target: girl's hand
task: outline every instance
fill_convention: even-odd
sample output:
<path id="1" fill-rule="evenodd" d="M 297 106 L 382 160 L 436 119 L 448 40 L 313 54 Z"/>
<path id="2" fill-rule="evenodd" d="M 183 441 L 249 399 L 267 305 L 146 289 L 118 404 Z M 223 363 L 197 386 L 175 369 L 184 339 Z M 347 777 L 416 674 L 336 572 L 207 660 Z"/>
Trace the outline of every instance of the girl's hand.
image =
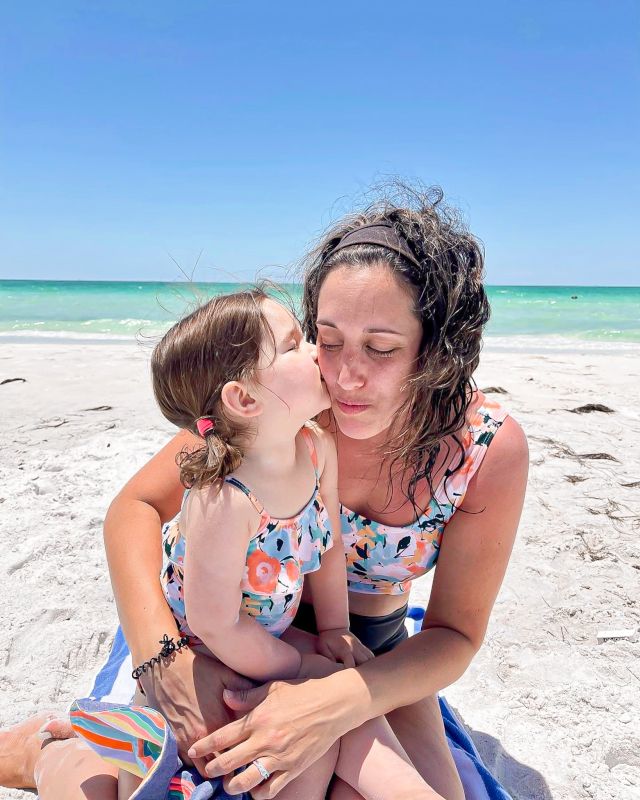
<path id="1" fill-rule="evenodd" d="M 239 690 L 253 687 L 252 682 L 234 672 L 217 660 L 187 648 L 176 654 L 172 662 L 166 667 L 157 665 L 140 678 L 146 697 L 145 704 L 160 710 L 170 724 L 176 738 L 181 758 L 189 762 L 186 753 L 195 741 L 231 721 L 233 716 L 223 702 L 222 695 L 224 690 Z M 202 759 L 194 759 L 194 764 L 203 777 L 206 762 Z"/>
<path id="2" fill-rule="evenodd" d="M 251 790 L 253 799 L 262 800 L 276 796 L 287 784 L 318 759 L 348 730 L 365 720 L 358 720 L 356 710 L 347 700 L 354 695 L 353 691 L 342 692 L 332 689 L 333 676 L 325 679 L 293 682 L 276 681 L 248 691 L 234 692 L 224 691 L 224 701 L 237 713 L 247 714 L 196 743 L 189 752 L 192 758 L 199 760 L 214 756 L 207 764 L 205 771 L 210 777 L 225 776 L 224 788 L 230 795 Z M 272 774 L 264 783 L 257 769 L 251 762 L 255 759 L 260 759 L 261 764 Z M 232 775 L 234 769 L 249 764 L 247 769 L 237 775 Z M 338 671 L 340 676 L 346 675 L 344 671 Z"/>
<path id="3" fill-rule="evenodd" d="M 359 639 L 352 634 L 348 628 L 325 630 L 318 633 L 317 644 L 317 652 L 334 662 L 341 663 L 347 668 L 356 666 L 374 658 L 373 653 L 361 643 Z"/>

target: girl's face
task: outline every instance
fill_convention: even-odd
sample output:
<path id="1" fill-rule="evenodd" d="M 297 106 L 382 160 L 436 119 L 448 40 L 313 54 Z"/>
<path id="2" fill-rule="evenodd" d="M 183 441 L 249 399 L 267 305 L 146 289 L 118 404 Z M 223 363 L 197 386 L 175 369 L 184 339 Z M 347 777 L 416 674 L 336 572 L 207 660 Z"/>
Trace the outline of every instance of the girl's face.
<path id="1" fill-rule="evenodd" d="M 331 402 L 319 369 L 316 345 L 305 341 L 299 324 L 289 311 L 273 300 L 268 299 L 263 302 L 263 311 L 273 333 L 275 344 L 275 353 L 270 342 L 266 343 L 256 377 L 260 390 L 260 398 L 264 405 L 264 412 L 268 417 L 269 422 L 293 422 L 298 428 L 307 420 L 329 407 Z"/>
<path id="2" fill-rule="evenodd" d="M 318 361 L 332 401 L 332 409 L 341 432 L 352 439 L 369 439 L 389 428 L 406 397 L 405 381 L 414 372 L 422 336 L 422 324 L 414 312 L 414 303 L 410 293 L 386 265 L 369 268 L 337 267 L 326 278 L 321 286 L 318 303 L 317 329 Z"/>

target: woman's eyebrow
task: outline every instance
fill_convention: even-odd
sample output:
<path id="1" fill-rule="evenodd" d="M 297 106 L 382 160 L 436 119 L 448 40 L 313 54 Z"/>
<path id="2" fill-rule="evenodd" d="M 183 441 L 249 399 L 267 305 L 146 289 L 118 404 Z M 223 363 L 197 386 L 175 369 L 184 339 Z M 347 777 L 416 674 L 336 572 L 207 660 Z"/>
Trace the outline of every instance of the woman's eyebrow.
<path id="1" fill-rule="evenodd" d="M 381 328 L 378 327 L 374 328 L 365 328 L 364 331 L 366 333 L 371 333 L 375 334 L 380 333 L 386 333 L 401 336 L 406 336 L 406 334 L 400 331 L 390 328 Z M 321 325 L 332 328 L 337 329 L 337 325 L 331 321 L 319 319 L 316 321 L 316 325 Z"/>

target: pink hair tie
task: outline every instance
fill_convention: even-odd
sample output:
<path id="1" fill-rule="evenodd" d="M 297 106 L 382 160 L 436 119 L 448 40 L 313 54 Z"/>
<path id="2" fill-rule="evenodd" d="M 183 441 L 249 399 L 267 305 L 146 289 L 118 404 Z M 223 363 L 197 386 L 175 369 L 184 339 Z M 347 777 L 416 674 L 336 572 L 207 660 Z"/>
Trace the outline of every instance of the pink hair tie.
<path id="1" fill-rule="evenodd" d="M 211 419 L 207 418 L 200 418 L 196 421 L 196 425 L 198 432 L 202 438 L 205 438 L 208 432 L 214 429 L 215 425 Z"/>

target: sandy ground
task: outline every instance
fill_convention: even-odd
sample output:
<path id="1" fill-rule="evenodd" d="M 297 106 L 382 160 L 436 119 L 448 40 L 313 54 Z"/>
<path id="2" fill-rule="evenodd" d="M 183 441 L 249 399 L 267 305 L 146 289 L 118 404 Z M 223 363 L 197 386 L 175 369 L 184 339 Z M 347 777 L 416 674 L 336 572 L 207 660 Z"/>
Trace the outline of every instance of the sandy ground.
<path id="1" fill-rule="evenodd" d="M 471 731 L 489 765 L 518 799 L 640 798 L 640 644 L 637 639 L 597 643 L 599 630 L 640 627 L 640 416 L 637 399 L 640 349 L 617 353 L 586 351 L 510 352 L 487 348 L 478 375 L 478 385 L 507 391 L 491 394 L 506 403 L 529 435 L 532 469 L 526 506 L 508 575 L 498 599 L 484 646 L 465 676 L 445 693 Z M 107 654 L 117 618 L 102 550 L 101 525 L 108 503 L 121 484 L 166 440 L 171 431 L 154 407 L 148 380 L 148 351 L 136 345 L 4 343 L 0 348 L 0 382 L 16 377 L 26 380 L 0 383 L 0 606 L 3 611 L 3 634 L 0 639 L 0 725 L 12 723 L 43 707 L 61 707 L 88 689 L 92 673 Z M 614 411 L 577 414 L 569 410 L 590 403 L 604 404 Z M 416 582 L 412 600 L 425 602 L 430 588 L 428 578 Z M 27 798 L 25 793 L 0 789 L 0 798 Z"/>

